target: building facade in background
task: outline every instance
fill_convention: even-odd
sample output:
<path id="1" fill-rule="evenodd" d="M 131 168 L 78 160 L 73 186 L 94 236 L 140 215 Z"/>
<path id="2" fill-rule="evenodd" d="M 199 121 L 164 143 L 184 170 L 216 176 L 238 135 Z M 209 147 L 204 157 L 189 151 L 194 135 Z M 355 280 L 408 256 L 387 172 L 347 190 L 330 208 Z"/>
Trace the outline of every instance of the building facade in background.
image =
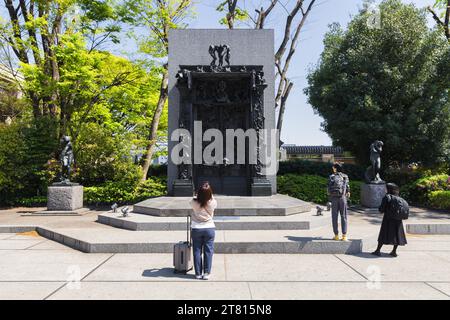
<path id="1" fill-rule="evenodd" d="M 355 159 L 350 152 L 346 152 L 342 147 L 334 146 L 298 146 L 291 144 L 283 144 L 281 147 L 280 161 L 299 160 L 305 160 L 319 162 L 338 162 L 350 164 L 355 164 Z"/>

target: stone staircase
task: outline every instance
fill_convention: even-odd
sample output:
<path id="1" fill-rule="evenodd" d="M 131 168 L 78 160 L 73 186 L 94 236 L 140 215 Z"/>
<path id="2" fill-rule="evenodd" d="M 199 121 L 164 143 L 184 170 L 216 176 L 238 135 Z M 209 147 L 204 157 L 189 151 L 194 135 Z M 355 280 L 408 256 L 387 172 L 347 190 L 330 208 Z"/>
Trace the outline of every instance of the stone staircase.
<path id="1" fill-rule="evenodd" d="M 269 253 L 292 254 L 298 253 L 311 254 L 336 254 L 341 253 L 354 254 L 362 252 L 366 246 L 373 246 L 376 242 L 376 235 L 372 230 L 362 229 L 353 231 L 349 242 L 331 241 L 331 220 L 330 213 L 325 211 L 323 216 L 317 216 L 316 211 L 311 209 L 307 212 L 286 216 L 218 216 L 214 217 L 216 228 L 215 253 Z M 99 235 L 91 236 L 78 234 L 78 238 L 83 238 L 85 242 L 84 251 L 109 253 L 122 252 L 132 252 L 141 253 L 145 252 L 172 253 L 174 243 L 186 240 L 186 217 L 161 217 L 132 213 L 123 218 L 120 213 L 109 212 L 98 216 L 97 222 L 116 228 L 113 234 L 110 230 L 108 238 Z M 66 231 L 70 237 L 70 232 Z"/>
<path id="2" fill-rule="evenodd" d="M 330 212 L 324 211 L 322 216 L 318 216 L 312 203 L 303 203 L 301 212 L 270 215 L 259 215 L 271 206 L 275 213 L 282 207 L 289 207 L 289 199 L 277 197 L 277 201 L 268 202 L 260 198 L 256 204 L 249 202 L 245 199 L 227 199 L 230 206 L 234 201 L 242 214 L 232 213 L 224 207 L 214 217 L 216 226 L 215 253 L 300 254 L 355 254 L 369 250 L 375 246 L 379 227 L 367 221 L 371 217 L 355 213 L 349 216 L 349 242 L 332 241 L 331 219 Z M 177 212 L 175 216 L 153 215 L 132 212 L 125 218 L 118 209 L 117 213 L 92 211 L 85 216 L 75 217 L 57 217 L 21 216 L 22 225 L 0 225 L 0 232 L 37 231 L 41 236 L 86 253 L 172 253 L 174 244 L 180 241 L 186 241 L 186 217 Z M 298 202 L 293 201 L 291 207 L 296 207 Z M 176 205 L 183 211 L 187 208 L 180 208 L 181 202 Z M 171 203 L 167 202 L 161 208 Z"/>

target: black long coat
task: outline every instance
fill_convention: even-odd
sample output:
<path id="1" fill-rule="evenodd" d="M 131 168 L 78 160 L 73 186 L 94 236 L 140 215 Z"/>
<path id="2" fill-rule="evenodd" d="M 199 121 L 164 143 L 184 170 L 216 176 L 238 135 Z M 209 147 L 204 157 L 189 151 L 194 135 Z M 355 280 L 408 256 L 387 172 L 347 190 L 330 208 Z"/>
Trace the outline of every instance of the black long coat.
<path id="1" fill-rule="evenodd" d="M 381 204 L 379 208 L 379 211 L 384 214 L 379 234 L 378 241 L 380 244 L 391 245 L 398 245 L 402 246 L 408 243 L 407 242 L 402 220 L 391 219 L 386 213 L 390 206 L 391 196 L 386 195 L 383 199 Z"/>

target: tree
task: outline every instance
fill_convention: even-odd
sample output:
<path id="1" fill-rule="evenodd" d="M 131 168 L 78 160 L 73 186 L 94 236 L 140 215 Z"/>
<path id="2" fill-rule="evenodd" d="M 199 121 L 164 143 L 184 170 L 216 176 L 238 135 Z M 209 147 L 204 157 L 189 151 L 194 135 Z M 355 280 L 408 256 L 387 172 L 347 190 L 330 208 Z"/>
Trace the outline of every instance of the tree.
<path id="1" fill-rule="evenodd" d="M 43 85 L 52 90 L 34 91 L 32 87 L 26 88 L 25 92 L 32 103 L 34 118 L 47 115 L 57 118 L 62 111 L 64 119 L 64 112 L 57 103 L 59 92 L 54 84 L 60 82 L 60 74 L 61 62 L 56 55 L 56 51 L 68 42 L 62 39 L 65 35 L 74 34 L 81 34 L 87 37 L 91 34 L 104 34 L 104 37 L 92 37 L 91 48 L 95 48 L 100 44 L 105 42 L 108 37 L 114 41 L 118 40 L 113 35 L 119 29 L 113 24 L 100 27 L 100 23 L 105 23 L 114 17 L 108 0 L 96 0 L 92 1 L 84 0 L 4 0 L 7 16 L 6 20 L 0 24 L 0 39 L 11 48 L 17 61 L 23 66 L 34 66 L 39 69 L 42 75 Z M 13 62 L 9 61 L 4 65 L 9 65 L 13 70 L 18 64 Z"/>
<path id="2" fill-rule="evenodd" d="M 70 124 L 70 129 L 77 138 L 74 144 L 74 150 L 76 154 L 79 181 L 87 185 L 94 185 L 108 181 L 125 181 L 129 184 L 133 184 L 139 181 L 140 175 L 140 167 L 136 165 L 132 156 L 135 149 L 139 150 L 147 145 L 148 131 L 148 122 L 157 103 L 159 92 L 159 74 L 149 73 L 143 67 L 131 62 L 124 58 L 114 56 L 103 52 L 98 65 L 98 72 L 103 72 L 95 78 L 102 78 L 105 83 L 110 83 L 117 73 L 129 73 L 134 74 L 133 81 L 109 89 L 103 92 L 95 104 L 84 104 L 83 107 L 74 112 Z M 167 128 L 167 118 L 161 126 Z M 94 88 L 102 87 L 95 84 Z"/>
<path id="3" fill-rule="evenodd" d="M 289 8 L 278 0 L 270 0 L 266 8 L 255 8 L 256 15 L 250 15 L 247 10 L 243 9 L 238 6 L 238 0 L 227 0 L 220 3 L 217 9 L 220 12 L 226 11 L 226 17 L 220 21 L 223 24 L 227 24 L 230 29 L 234 29 L 234 21 L 251 21 L 252 26 L 256 29 L 264 29 L 266 19 L 278 3 L 286 17 L 284 32 L 281 42 L 275 54 L 276 77 L 277 85 L 274 110 L 278 110 L 277 130 L 281 132 L 286 104 L 287 101 L 294 84 L 288 77 L 288 72 L 291 61 L 296 51 L 300 34 L 307 19 L 315 3 L 315 0 L 306 1 L 302 0 L 298 0 Z M 227 11 L 224 5 L 227 5 Z M 245 0 L 240 1 L 245 3 Z"/>
<path id="4" fill-rule="evenodd" d="M 221 2 L 216 9 L 217 11 L 222 12 L 226 12 L 226 16 L 219 22 L 222 24 L 227 25 L 229 29 L 233 29 L 234 27 L 235 21 L 244 21 L 247 19 L 248 13 L 237 6 L 238 0 L 226 0 L 222 2 Z"/>
<path id="5" fill-rule="evenodd" d="M 413 162 L 420 162 L 428 166 L 438 162 L 449 152 L 450 104 L 448 92 L 450 80 L 450 54 L 448 45 L 438 31 L 432 31 L 428 29 L 424 10 L 420 10 L 412 5 L 403 5 L 400 0 L 385 0 L 380 4 L 381 24 L 379 28 L 371 26 L 368 22 L 369 13 L 362 11 L 349 23 L 347 30 L 342 30 L 339 25 L 333 24 L 324 39 L 325 47 L 318 64 L 309 74 L 308 79 L 309 87 L 305 89 L 309 102 L 317 113 L 324 118 L 322 126 L 335 143 L 352 152 L 361 163 L 367 163 L 369 143 L 378 139 L 384 141 L 383 159 L 389 164 L 403 165 Z"/>
<path id="6" fill-rule="evenodd" d="M 148 172 L 155 150 L 155 146 L 158 140 L 158 130 L 162 114 L 167 101 L 168 93 L 168 65 L 166 59 L 168 55 L 168 34 L 170 29 L 181 28 L 185 28 L 186 24 L 183 21 L 192 14 L 192 0 L 127 0 L 121 5 L 119 10 L 122 21 L 136 28 L 144 28 L 148 36 L 134 35 L 138 43 L 140 51 L 146 55 L 150 61 L 161 60 L 162 66 L 155 66 L 161 75 L 159 97 L 156 107 L 152 115 L 148 137 L 148 142 L 142 167 L 142 173 L 141 180 L 146 181 Z"/>
<path id="7" fill-rule="evenodd" d="M 139 68 L 129 63 L 126 59 L 118 58 L 107 52 L 87 49 L 87 44 L 84 37 L 79 33 L 68 33 L 60 36 L 58 46 L 53 48 L 53 54 L 58 62 L 58 80 L 54 81 L 47 73 L 45 67 L 35 64 L 22 64 L 21 69 L 26 80 L 24 86 L 27 92 L 32 92 L 39 97 L 53 96 L 52 105 L 58 106 L 59 124 L 59 135 L 70 134 L 74 142 L 77 139 L 81 124 L 89 117 L 95 106 L 103 102 L 108 96 L 108 92 L 114 88 L 120 88 L 131 83 L 137 82 L 143 75 Z M 72 117 L 75 112 L 79 112 L 81 119 L 76 123 L 72 123 Z"/>
<path id="8" fill-rule="evenodd" d="M 450 28 L 449 24 L 450 20 L 450 0 L 436 0 L 435 6 L 434 7 L 442 10 L 442 14 L 439 14 L 430 6 L 427 7 L 428 11 L 432 14 L 433 18 L 436 22 L 438 26 L 442 28 L 447 39 L 448 40 L 450 41 Z"/>

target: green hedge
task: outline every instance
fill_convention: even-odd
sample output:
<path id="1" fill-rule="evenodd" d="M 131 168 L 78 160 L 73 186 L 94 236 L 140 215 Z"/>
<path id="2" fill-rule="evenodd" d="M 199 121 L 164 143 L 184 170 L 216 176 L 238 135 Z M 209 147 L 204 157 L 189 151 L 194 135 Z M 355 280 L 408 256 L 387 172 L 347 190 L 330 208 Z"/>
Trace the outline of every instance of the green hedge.
<path id="1" fill-rule="evenodd" d="M 167 190 L 165 177 L 152 177 L 142 183 L 135 185 L 123 183 L 109 182 L 96 186 L 84 187 L 84 204 L 89 205 L 109 205 L 114 203 L 123 204 L 134 204 L 149 198 L 167 195 Z M 38 206 L 46 206 L 47 200 L 47 196 L 38 196 L 34 197 L 17 199 L 13 204 L 27 207 Z"/>
<path id="2" fill-rule="evenodd" d="M 284 194 L 306 201 L 325 205 L 328 201 L 327 190 L 327 184 L 328 180 L 327 178 L 315 175 L 308 175 L 286 174 L 277 177 L 278 189 L 278 193 Z M 362 183 L 361 181 L 350 180 L 351 195 L 350 200 L 350 204 L 359 204 L 360 200 L 360 187 Z"/>
<path id="3" fill-rule="evenodd" d="M 307 174 L 310 175 L 315 175 L 323 177 L 328 178 L 332 171 L 332 163 L 318 162 L 303 160 L 291 160 L 287 161 L 283 161 L 279 162 L 279 166 L 278 175 L 292 174 L 303 175 Z M 361 166 L 357 165 L 349 164 L 343 164 L 343 171 L 349 176 L 350 180 L 364 180 L 364 176 L 365 168 Z"/>
<path id="4" fill-rule="evenodd" d="M 442 209 L 442 205 L 438 203 L 441 196 L 439 192 L 450 192 L 450 182 L 448 174 L 440 174 L 422 178 L 417 180 L 412 183 L 406 185 L 401 188 L 401 195 L 406 199 L 413 204 L 435 208 Z"/>
<path id="5" fill-rule="evenodd" d="M 26 198 L 21 198 L 17 199 L 14 203 L 14 205 L 18 206 L 29 207 L 45 207 L 47 204 L 47 197 L 45 196 L 36 196 L 32 197 Z"/>
<path id="6" fill-rule="evenodd" d="M 137 186 L 121 183 L 108 182 L 99 186 L 85 187 L 84 190 L 84 195 L 85 203 L 93 205 L 102 205 L 115 203 L 122 204 L 132 204 L 148 198 L 161 196 L 165 195 L 167 191 L 166 186 L 166 177 L 153 177 L 148 179 L 143 183 L 138 184 Z"/>
<path id="7" fill-rule="evenodd" d="M 432 191 L 429 195 L 429 203 L 432 208 L 441 209 L 446 209 L 450 210 L 450 191 Z"/>

